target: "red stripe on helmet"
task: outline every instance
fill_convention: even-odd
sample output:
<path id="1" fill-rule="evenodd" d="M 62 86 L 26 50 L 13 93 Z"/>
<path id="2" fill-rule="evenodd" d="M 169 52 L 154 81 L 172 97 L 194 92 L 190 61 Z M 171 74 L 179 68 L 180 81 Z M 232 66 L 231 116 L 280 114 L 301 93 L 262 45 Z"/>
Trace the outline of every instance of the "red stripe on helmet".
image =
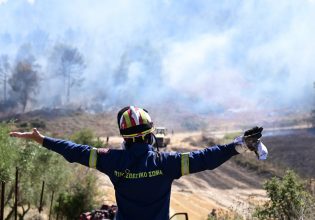
<path id="1" fill-rule="evenodd" d="M 139 124 L 143 124 L 143 122 L 142 115 L 140 113 L 139 120 Z"/>
<path id="2" fill-rule="evenodd" d="M 130 119 L 132 126 L 136 126 L 136 123 L 132 116 L 132 113 L 130 109 L 128 111 L 128 115 Z"/>

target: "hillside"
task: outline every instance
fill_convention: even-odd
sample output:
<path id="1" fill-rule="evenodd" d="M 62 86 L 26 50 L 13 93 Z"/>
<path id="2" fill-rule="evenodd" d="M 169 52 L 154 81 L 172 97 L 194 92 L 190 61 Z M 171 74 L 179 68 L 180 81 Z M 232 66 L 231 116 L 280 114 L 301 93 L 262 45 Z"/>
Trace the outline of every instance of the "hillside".
<path id="1" fill-rule="evenodd" d="M 92 130 L 97 136 L 108 136 L 117 135 L 118 131 L 116 123 L 116 114 L 111 111 L 102 113 L 94 114 L 84 111 L 80 109 L 56 108 L 51 109 L 47 108 L 43 108 L 45 109 L 36 110 L 22 114 L 17 114 L 5 117 L 0 120 L 3 121 L 14 121 L 18 130 L 26 130 L 31 128 L 36 127 L 40 130 L 47 132 L 54 136 L 61 137 L 67 137 L 75 132 L 85 128 Z"/>
<path id="2" fill-rule="evenodd" d="M 222 133 L 226 133 L 232 130 L 243 130 L 258 124 L 269 128 L 295 126 L 297 125 L 304 126 L 309 126 L 309 114 L 296 111 L 290 111 L 278 110 L 283 114 L 279 115 L 276 110 L 268 113 L 262 111 L 242 112 L 233 113 L 229 112 L 217 113 L 210 112 L 206 113 L 197 113 L 183 107 L 170 104 L 169 106 L 152 106 L 149 110 L 151 116 L 156 126 L 163 126 L 167 127 L 169 131 L 182 132 L 204 131 L 206 133 L 217 131 Z M 0 121 L 15 121 L 19 130 L 25 130 L 34 127 L 36 127 L 52 134 L 55 136 L 66 137 L 81 129 L 86 128 L 90 129 L 98 136 L 111 136 L 119 134 L 117 126 L 117 122 L 116 115 L 119 109 L 118 107 L 108 109 L 104 112 L 98 113 L 89 112 L 79 107 L 65 107 L 63 108 L 43 108 L 24 113 L 1 116 L 1 109 L 0 112 Z"/>
<path id="3" fill-rule="evenodd" d="M 272 175 L 281 175 L 282 170 L 289 168 L 293 169 L 298 172 L 301 176 L 308 178 L 315 178 L 315 173 L 314 168 L 315 163 L 312 157 L 315 152 L 315 131 L 311 129 L 274 129 L 265 130 L 263 140 L 269 150 L 270 154 L 269 159 L 263 162 L 257 160 L 253 154 L 248 154 L 244 156 L 238 156 L 213 171 L 207 171 L 183 177 L 178 180 L 174 181 L 172 192 L 171 208 L 173 212 L 188 212 L 191 219 L 205 219 L 209 212 L 213 209 L 217 209 L 220 214 L 224 215 L 230 211 L 233 210 L 246 216 L 249 209 L 252 209 L 254 204 L 266 199 L 265 191 L 262 188 L 263 182 Z M 63 109 L 43 109 L 25 114 L 15 115 L 14 117 L 3 119 L 7 121 L 12 119 L 16 119 L 16 125 L 18 130 L 27 130 L 33 127 L 37 127 L 45 133 L 59 137 L 64 137 L 84 128 L 88 128 L 94 131 L 96 135 L 105 138 L 109 136 L 109 144 L 113 147 L 119 147 L 122 141 L 121 137 L 117 136 L 118 132 L 116 121 L 116 115 L 115 110 L 106 113 L 92 114 L 83 111 L 79 109 L 75 110 Z M 208 145 L 218 143 L 222 143 L 222 139 L 229 129 L 219 130 L 214 130 L 215 126 L 219 129 L 219 119 L 211 124 L 212 129 L 204 129 L 203 132 L 199 131 L 188 131 L 187 127 L 181 127 L 180 123 L 174 124 L 175 132 L 171 137 L 171 145 L 168 146 L 167 150 L 172 151 L 190 151 L 200 149 Z M 114 201 L 114 196 L 113 187 L 106 176 L 97 172 L 102 186 L 102 193 L 105 200 Z M 225 128 L 234 128 L 233 122 L 229 125 L 227 120 L 223 120 Z M 230 136 L 238 135 L 234 132 Z M 158 119 L 160 122 L 167 119 Z M 230 140 L 224 139 L 225 142 Z M 202 118 L 199 117 L 200 122 Z"/>

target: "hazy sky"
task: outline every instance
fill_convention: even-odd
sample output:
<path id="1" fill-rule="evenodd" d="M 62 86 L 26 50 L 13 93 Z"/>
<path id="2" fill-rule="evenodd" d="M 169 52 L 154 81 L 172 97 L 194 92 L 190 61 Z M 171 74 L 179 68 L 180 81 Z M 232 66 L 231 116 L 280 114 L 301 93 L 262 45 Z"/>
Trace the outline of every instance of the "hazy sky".
<path id="1" fill-rule="evenodd" d="M 84 102 L 95 100 L 108 106 L 117 104 L 121 105 L 135 103 L 141 106 L 161 102 L 177 102 L 184 106 L 195 106 L 195 109 L 220 111 L 228 109 L 243 110 L 259 107 L 266 108 L 277 108 L 287 106 L 308 107 L 314 99 L 313 82 L 315 78 L 315 2 L 310 0 L 248 0 L 244 1 L 228 0 L 198 0 L 194 1 L 156 0 L 133 0 L 127 1 L 87 0 L 0 0 L 0 54 L 8 54 L 13 63 L 22 44 L 31 44 L 31 50 L 42 68 L 45 92 L 41 89 L 40 98 L 43 102 L 57 97 L 61 85 L 54 79 L 47 63 L 47 57 L 56 43 L 63 43 L 78 48 L 85 58 L 87 68 L 84 73 L 85 81 L 82 87 L 74 90 L 73 99 L 81 100 L 84 95 L 90 98 Z"/>

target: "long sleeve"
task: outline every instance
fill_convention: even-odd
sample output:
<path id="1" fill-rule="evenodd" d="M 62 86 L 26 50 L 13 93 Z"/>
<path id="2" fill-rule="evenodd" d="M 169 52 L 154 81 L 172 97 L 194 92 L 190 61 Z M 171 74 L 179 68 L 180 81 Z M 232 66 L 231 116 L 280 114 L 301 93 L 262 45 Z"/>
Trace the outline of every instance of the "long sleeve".
<path id="1" fill-rule="evenodd" d="M 207 148 L 202 150 L 190 152 L 188 156 L 189 156 L 189 173 L 194 173 L 199 172 L 205 170 L 210 170 L 214 169 L 218 167 L 228 160 L 233 156 L 238 154 L 238 153 L 235 149 L 235 145 L 236 144 L 233 143 L 226 145 L 219 145 Z"/>
<path id="2" fill-rule="evenodd" d="M 89 147 L 91 146 L 77 144 L 70 141 L 63 140 L 59 139 L 49 138 L 51 137 L 45 137 L 43 142 L 43 146 L 53 151 L 58 153 L 63 156 L 66 160 L 72 163 L 75 162 L 79 163 L 86 166 L 93 164 L 93 155 L 94 153 L 96 157 L 96 152 L 95 148 Z"/>
<path id="3" fill-rule="evenodd" d="M 163 162 L 164 166 L 164 172 L 172 178 L 177 179 L 184 175 L 198 172 L 206 170 L 211 170 L 216 168 L 221 165 L 228 160 L 233 156 L 239 154 L 235 149 L 235 145 L 236 144 L 232 143 L 227 145 L 220 145 L 204 148 L 206 149 L 201 150 L 184 153 L 170 153 L 164 154 Z"/>

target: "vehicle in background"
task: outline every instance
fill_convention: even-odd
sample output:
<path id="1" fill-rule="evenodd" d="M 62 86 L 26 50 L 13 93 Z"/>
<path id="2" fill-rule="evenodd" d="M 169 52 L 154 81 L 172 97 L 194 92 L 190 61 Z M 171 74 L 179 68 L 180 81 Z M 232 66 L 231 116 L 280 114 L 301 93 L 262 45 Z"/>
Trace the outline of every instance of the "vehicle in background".
<path id="1" fill-rule="evenodd" d="M 168 147 L 167 146 L 169 143 L 170 145 L 170 137 L 167 136 L 167 129 L 164 127 L 156 127 L 155 132 L 156 140 L 157 144 L 156 142 L 157 147 L 162 148 Z"/>

